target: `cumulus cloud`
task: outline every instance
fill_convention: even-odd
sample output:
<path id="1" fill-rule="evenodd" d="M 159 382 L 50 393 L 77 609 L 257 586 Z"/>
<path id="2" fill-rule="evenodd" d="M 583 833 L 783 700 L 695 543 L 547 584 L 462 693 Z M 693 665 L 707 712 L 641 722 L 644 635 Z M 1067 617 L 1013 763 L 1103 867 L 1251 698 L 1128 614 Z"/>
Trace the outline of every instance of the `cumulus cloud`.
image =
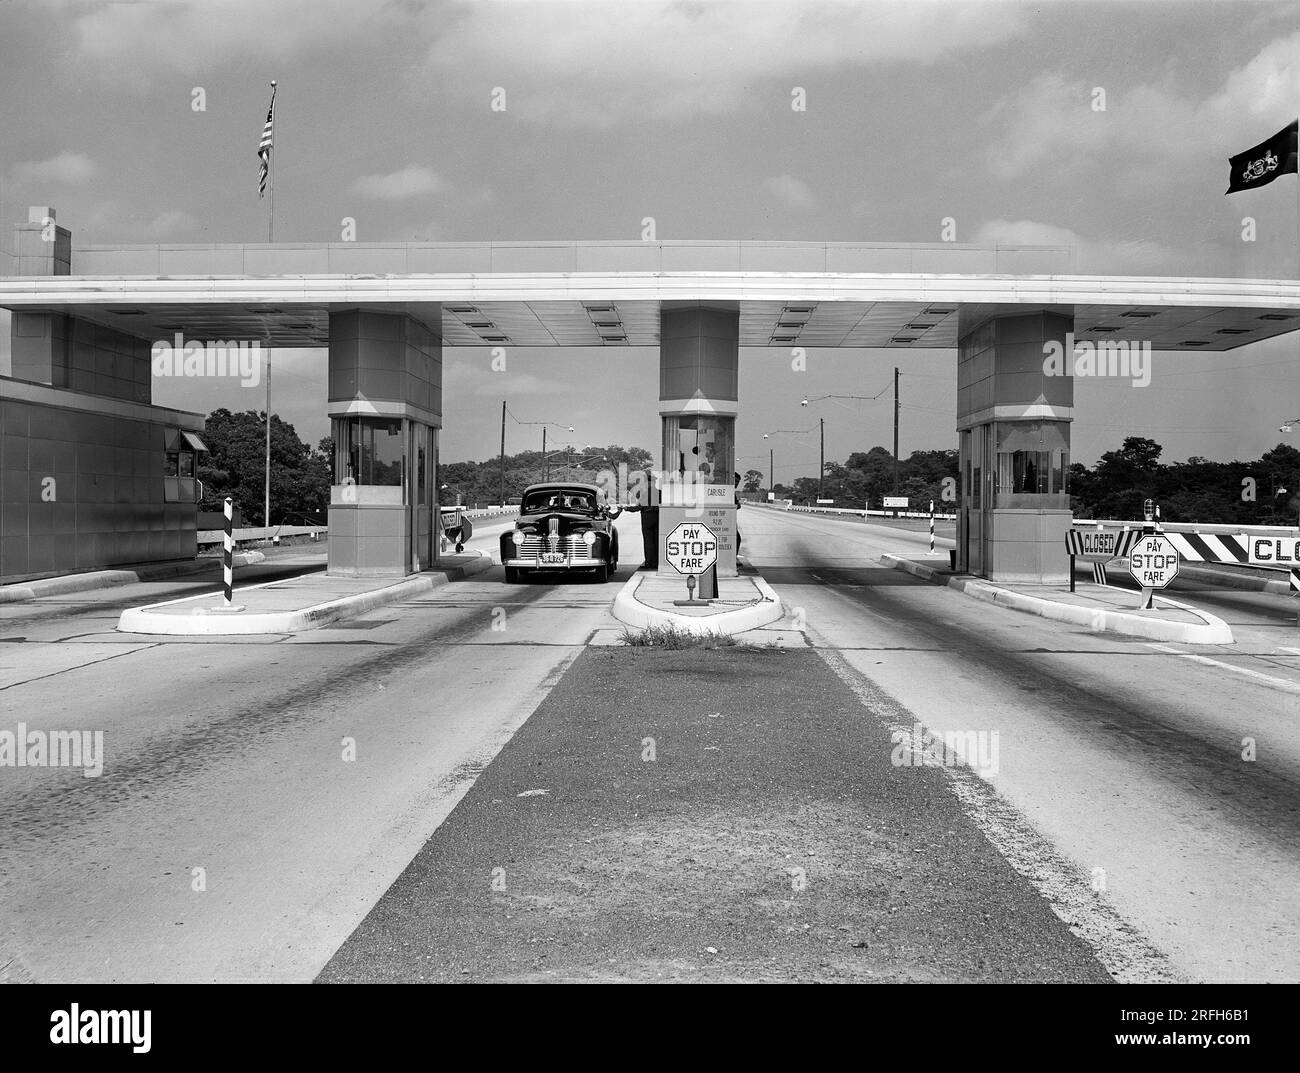
<path id="1" fill-rule="evenodd" d="M 1129 275 L 1161 274 L 1185 274 L 1189 269 L 1186 252 L 1141 239 L 1096 239 L 1083 236 L 1071 229 L 1038 221 L 996 219 L 983 223 L 971 240 L 977 244 L 1068 246 L 1074 250 L 1074 273 L 1081 274 Z"/>
<path id="2" fill-rule="evenodd" d="M 202 227 L 199 221 L 193 214 L 180 210 L 168 210 L 159 214 L 145 224 L 143 230 L 146 236 L 157 239 L 163 239 L 178 234 L 198 232 Z"/>
<path id="3" fill-rule="evenodd" d="M 241 61 L 286 60 L 324 48 L 352 43 L 418 26 L 421 20 L 432 21 L 435 12 L 422 13 L 417 6 L 378 0 L 233 0 L 173 0 L 167 3 L 111 3 L 88 5 L 80 0 L 53 0 L 73 14 L 72 38 L 80 55 L 103 64 L 105 69 L 131 78 L 159 68 L 198 71 L 229 65 L 231 57 L 238 56 Z M 131 64 L 122 63 L 122 56 L 132 56 Z"/>
<path id="4" fill-rule="evenodd" d="M 934 62 L 1012 40 L 1026 32 L 1025 8 L 995 1 L 955 4 L 917 0 L 806 0 L 760 3 L 738 0 L 686 3 L 674 0 L 529 0 L 525 3 L 454 0 L 439 5 L 389 0 L 170 0 L 167 4 L 123 3 L 84 4 L 84 0 L 46 0 L 70 13 L 75 50 L 109 77 L 147 81 L 156 70 L 200 73 L 227 65 L 232 55 L 261 67 L 339 48 L 358 49 L 374 43 L 423 58 L 410 76 L 418 89 L 434 88 L 488 108 L 492 88 L 503 87 L 510 116 L 604 129 L 657 117 L 730 113 L 746 105 L 788 107 L 793 86 L 812 88 L 819 74 L 842 68 Z"/>
<path id="5" fill-rule="evenodd" d="M 352 186 L 352 191 L 364 197 L 381 200 L 396 201 L 438 192 L 446 187 L 444 183 L 430 168 L 413 164 L 392 173 L 366 175 L 357 179 Z"/>
<path id="6" fill-rule="evenodd" d="M 19 183 L 57 183 L 67 185 L 79 185 L 91 181 L 98 173 L 98 166 L 84 153 L 66 151 L 46 160 L 21 162 L 13 167 L 13 179 Z"/>
<path id="7" fill-rule="evenodd" d="M 448 31 L 431 43 L 426 71 L 439 85 L 481 95 L 484 109 L 488 107 L 487 87 L 499 86 L 507 92 L 507 110 L 525 117 L 576 126 L 607 127 L 667 116 L 728 113 L 744 105 L 776 100 L 787 108 L 791 89 L 832 68 L 931 62 L 1014 38 L 1024 31 L 1021 10 L 1001 4 L 937 5 L 911 2 L 851 3 L 817 0 L 795 3 L 680 3 L 673 0 L 647 0 L 609 4 L 600 0 L 538 0 L 525 4 L 460 4 Z"/>
<path id="8" fill-rule="evenodd" d="M 789 207 L 797 209 L 811 208 L 815 204 L 815 199 L 808 185 L 803 181 L 788 174 L 763 179 L 762 186 L 765 191 Z"/>
<path id="9" fill-rule="evenodd" d="M 1167 173 L 1170 161 L 1220 154 L 1226 168 L 1226 157 L 1270 136 L 1292 119 L 1300 96 L 1300 32 L 1270 43 L 1248 62 L 1228 75 L 1219 87 L 1199 97 L 1171 79 L 1149 81 L 1132 87 L 1108 86 L 1051 73 L 1040 76 L 987 111 L 981 123 L 995 135 L 987 154 L 992 174 L 1007 181 L 1037 169 L 1100 168 L 1136 160 L 1161 160 Z M 1094 89 L 1106 90 L 1105 111 L 1093 109 Z"/>

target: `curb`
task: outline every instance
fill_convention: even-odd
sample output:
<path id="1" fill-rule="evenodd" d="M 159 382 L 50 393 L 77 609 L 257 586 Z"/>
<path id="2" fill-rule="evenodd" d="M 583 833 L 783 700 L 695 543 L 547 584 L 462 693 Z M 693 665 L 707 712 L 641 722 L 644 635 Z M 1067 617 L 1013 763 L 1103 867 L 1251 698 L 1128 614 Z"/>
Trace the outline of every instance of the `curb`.
<path id="1" fill-rule="evenodd" d="M 745 607 L 708 616 L 689 616 L 651 607 L 635 599 L 635 594 L 645 576 L 638 571 L 623 585 L 613 602 L 612 611 L 616 619 L 627 625 L 644 629 L 653 626 L 671 626 L 701 635 L 712 633 L 723 634 L 743 633 L 782 619 L 785 615 L 783 604 L 779 596 L 764 579 L 754 574 L 744 575 L 754 582 L 762 596 L 762 600 Z"/>
<path id="2" fill-rule="evenodd" d="M 1055 620 L 1084 626 L 1094 632 L 1113 632 L 1155 640 L 1179 643 L 1220 645 L 1236 643 L 1227 622 L 1204 611 L 1164 597 L 1155 597 L 1162 603 L 1192 613 L 1203 620 L 1201 624 L 1170 622 L 1101 608 L 1093 609 L 1060 603 L 1011 591 L 972 578 L 948 576 L 944 584 L 971 597 L 1011 609 Z M 939 574 L 938 570 L 886 554 L 880 560 L 891 566 L 927 580 L 934 580 Z"/>
<path id="3" fill-rule="evenodd" d="M 330 601 L 298 610 L 234 616 L 213 614 L 205 607 L 187 615 L 163 614 L 152 609 L 195 599 L 191 597 L 127 610 L 122 613 L 116 628 L 118 632 L 156 635 L 189 636 L 272 634 L 300 632 L 361 615 L 369 611 L 486 571 L 493 566 L 491 556 L 476 551 L 477 560 L 448 570 L 439 576 L 418 577 L 392 584 L 383 588 Z M 260 588 L 264 586 L 250 586 L 234 593 Z"/>
<path id="4" fill-rule="evenodd" d="M 1289 596 L 1293 595 L 1289 580 L 1267 580 L 1214 569 L 1206 566 L 1179 561 L 1179 573 L 1190 579 L 1214 584 L 1226 588 L 1260 592 L 1277 595 Z"/>
<path id="5" fill-rule="evenodd" d="M 188 561 L 179 564 L 133 570 L 104 570 L 43 579 L 0 587 L 0 604 L 24 602 L 46 597 L 99 589 L 122 585 L 163 580 L 206 572 L 214 566 L 220 569 L 221 559 L 205 558 L 202 562 Z M 240 567 L 263 563 L 266 558 L 262 552 L 248 551 L 234 554 L 234 565 Z"/>

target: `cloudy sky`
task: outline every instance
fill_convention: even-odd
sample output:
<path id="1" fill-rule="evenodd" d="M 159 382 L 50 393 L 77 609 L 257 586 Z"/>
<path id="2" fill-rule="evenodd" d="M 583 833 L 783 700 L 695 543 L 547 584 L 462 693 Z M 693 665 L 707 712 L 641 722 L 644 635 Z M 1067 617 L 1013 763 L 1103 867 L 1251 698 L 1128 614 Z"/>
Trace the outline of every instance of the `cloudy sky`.
<path id="1" fill-rule="evenodd" d="M 299 0 L 0 0 L 0 249 L 12 250 L 11 227 L 33 204 L 52 204 L 77 243 L 264 241 L 266 203 L 256 198 L 257 147 L 272 77 L 280 81 L 276 129 L 276 239 L 338 242 L 343 217 L 356 219 L 357 240 L 635 239 L 649 215 L 659 238 L 938 242 L 944 217 L 956 220 L 957 242 L 1070 243 L 1077 273 L 1288 278 L 1300 276 L 1300 192 L 1292 175 L 1254 192 L 1225 197 L 1228 157 L 1270 136 L 1300 114 L 1300 5 L 1285 3 L 783 2 Z M 1134 432 L 1165 444 L 1165 459 L 1254 457 L 1277 442 L 1280 421 L 1300 413 L 1300 367 L 1295 336 L 1218 355 L 1157 354 L 1150 387 L 1076 380 L 1075 459 L 1090 462 Z M 775 443 L 778 480 L 816 471 L 816 435 L 762 437 L 763 431 L 804 428 L 825 416 L 827 459 L 891 440 L 890 399 L 799 408 L 803 395 L 876 394 L 903 367 L 902 450 L 955 446 L 955 353 L 812 350 L 806 373 L 791 372 L 786 352 L 743 350 L 741 357 L 740 467 L 767 470 L 767 448 Z M 573 424 L 575 443 L 658 445 L 656 352 L 610 348 L 595 351 L 513 350 L 506 374 L 490 372 L 486 350 L 445 350 L 443 460 L 484 459 L 497 453 L 501 398 L 521 420 Z M 322 351 L 277 351 L 272 406 L 313 442 L 326 432 Z M 262 407 L 247 389 L 157 381 L 155 401 L 191 409 Z M 510 425 L 508 450 L 540 445 L 540 429 Z M 592 390 L 592 354 L 609 369 Z M 1243 217 L 1255 220 L 1255 241 L 1243 241 Z M 807 110 L 790 106 L 799 86 Z"/>

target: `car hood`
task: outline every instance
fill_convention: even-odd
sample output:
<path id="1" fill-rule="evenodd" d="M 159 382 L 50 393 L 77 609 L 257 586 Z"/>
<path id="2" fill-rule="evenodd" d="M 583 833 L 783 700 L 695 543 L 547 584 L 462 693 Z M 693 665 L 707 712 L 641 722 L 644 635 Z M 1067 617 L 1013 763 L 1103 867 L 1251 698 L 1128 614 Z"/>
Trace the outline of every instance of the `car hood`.
<path id="1" fill-rule="evenodd" d="M 515 527 L 536 527 L 543 531 L 547 529 L 551 518 L 558 518 L 560 531 L 565 532 L 579 528 L 604 528 L 607 519 L 569 511 L 553 510 L 518 516 Z"/>

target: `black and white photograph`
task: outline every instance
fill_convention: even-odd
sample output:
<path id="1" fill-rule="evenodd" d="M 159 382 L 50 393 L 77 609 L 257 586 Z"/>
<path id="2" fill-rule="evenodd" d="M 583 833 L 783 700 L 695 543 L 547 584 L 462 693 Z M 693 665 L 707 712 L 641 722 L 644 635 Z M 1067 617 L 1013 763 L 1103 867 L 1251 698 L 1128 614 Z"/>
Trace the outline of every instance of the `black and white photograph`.
<path id="1" fill-rule="evenodd" d="M 629 984 L 762 985 L 743 1000 L 658 987 L 635 1015 L 666 1025 L 722 1000 L 793 1027 L 822 1003 L 795 984 L 878 985 L 853 996 L 879 1018 L 961 1023 L 1008 1054 L 1249 1053 L 1282 1037 L 1300 960 L 1300 3 L 1275 0 L 0 0 L 0 982 L 16 984 L 0 1032 L 37 1058 L 191 1056 L 217 1024 L 251 1023 L 279 1003 L 322 1027 L 260 1054 L 335 1057 L 325 1025 L 408 1010 L 431 1027 L 526 993 L 431 985 L 588 984 L 606 1022 Z"/>

